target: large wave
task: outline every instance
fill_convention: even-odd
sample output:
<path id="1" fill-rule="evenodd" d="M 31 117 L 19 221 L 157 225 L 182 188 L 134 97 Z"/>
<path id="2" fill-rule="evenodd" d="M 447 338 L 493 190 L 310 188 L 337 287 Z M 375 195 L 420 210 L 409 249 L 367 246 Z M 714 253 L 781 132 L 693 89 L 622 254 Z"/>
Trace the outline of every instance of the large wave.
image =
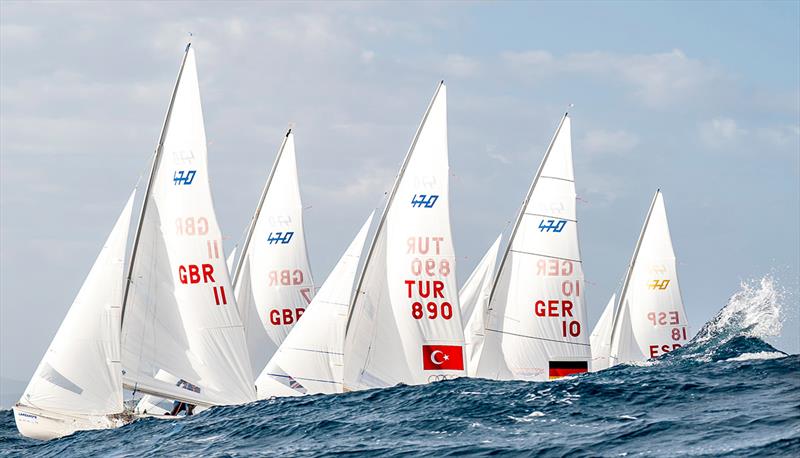
<path id="1" fill-rule="evenodd" d="M 717 361 L 737 358 L 741 360 L 749 358 L 760 359 L 787 355 L 765 341 L 780 335 L 783 328 L 786 292 L 770 274 L 756 280 L 742 281 L 739 290 L 730 297 L 726 304 L 712 319 L 707 322 L 687 345 L 675 352 L 665 355 L 664 360 L 668 361 L 678 358 L 704 361 Z"/>
<path id="2" fill-rule="evenodd" d="M 780 333 L 784 313 L 783 293 L 771 277 L 745 283 L 686 346 L 645 365 L 620 365 L 610 369 L 551 382 L 501 382 L 466 378 L 420 386 L 402 386 L 337 395 L 274 399 L 241 406 L 213 408 L 194 417 L 178 420 L 141 420 L 117 430 L 91 431 L 44 443 L 19 437 L 10 411 L 0 412 L 0 455 L 80 456 L 93 455 L 136 456 L 142 455 L 195 456 L 279 455 L 300 456 L 352 455 L 411 456 L 494 455 L 525 456 L 603 456 L 637 454 L 656 456 L 723 455 L 737 456 L 800 455 L 800 356 L 783 354 L 763 340 Z"/>

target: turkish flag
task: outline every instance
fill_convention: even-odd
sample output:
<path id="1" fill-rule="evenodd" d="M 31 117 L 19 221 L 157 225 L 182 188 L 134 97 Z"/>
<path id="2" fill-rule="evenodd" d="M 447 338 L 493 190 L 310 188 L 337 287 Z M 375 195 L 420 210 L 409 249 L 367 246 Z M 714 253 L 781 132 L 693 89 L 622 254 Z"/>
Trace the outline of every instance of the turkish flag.
<path id="1" fill-rule="evenodd" d="M 423 367 L 424 370 L 464 370 L 463 350 L 462 346 L 452 345 L 422 345 Z"/>

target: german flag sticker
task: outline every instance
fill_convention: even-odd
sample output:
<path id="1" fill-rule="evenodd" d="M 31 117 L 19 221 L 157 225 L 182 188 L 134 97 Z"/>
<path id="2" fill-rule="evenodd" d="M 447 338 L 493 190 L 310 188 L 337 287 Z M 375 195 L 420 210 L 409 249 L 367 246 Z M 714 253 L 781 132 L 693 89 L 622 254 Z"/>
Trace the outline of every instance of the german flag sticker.
<path id="1" fill-rule="evenodd" d="M 584 373 L 588 372 L 588 361 L 549 361 L 549 379 L 552 380 L 575 374 Z"/>

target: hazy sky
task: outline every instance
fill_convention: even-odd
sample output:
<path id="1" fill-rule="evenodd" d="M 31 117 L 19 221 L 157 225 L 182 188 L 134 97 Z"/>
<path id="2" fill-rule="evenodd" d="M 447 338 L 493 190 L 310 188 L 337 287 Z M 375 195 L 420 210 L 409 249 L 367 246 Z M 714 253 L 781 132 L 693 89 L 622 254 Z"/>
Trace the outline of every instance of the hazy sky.
<path id="1" fill-rule="evenodd" d="M 460 280 L 464 280 L 499 232 L 508 229 L 562 112 L 572 103 L 575 167 L 579 198 L 578 215 L 592 325 L 622 277 L 655 188 L 664 190 L 687 312 L 694 332 L 717 311 L 744 280 L 772 274 L 786 291 L 789 315 L 797 315 L 800 213 L 800 2 L 629 3 L 305 3 L 20 3 L 0 2 L 0 306 L 0 376 L 27 381 L 72 301 L 133 185 L 148 166 L 188 35 L 192 31 L 197 53 L 216 210 L 229 249 L 242 235 L 288 123 L 294 123 L 309 250 L 316 282 L 320 285 L 364 219 L 389 188 L 438 80 L 448 82 L 452 217 Z M 796 353 L 800 346 L 796 316 L 777 341 L 779 348 Z"/>

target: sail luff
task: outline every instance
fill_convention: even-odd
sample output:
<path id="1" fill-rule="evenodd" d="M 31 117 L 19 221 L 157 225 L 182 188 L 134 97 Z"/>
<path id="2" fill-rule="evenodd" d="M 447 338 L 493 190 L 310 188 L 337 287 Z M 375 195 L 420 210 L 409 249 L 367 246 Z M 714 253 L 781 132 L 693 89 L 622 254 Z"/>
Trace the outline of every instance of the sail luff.
<path id="1" fill-rule="evenodd" d="M 625 303 L 627 293 L 631 277 L 641 245 L 643 238 L 648 226 L 656 201 L 660 193 L 660 189 L 658 189 L 653 198 L 634 250 L 631 260 L 628 267 L 623 285 L 614 315 L 609 345 L 613 345 L 621 310 Z M 610 355 L 610 358 L 616 359 L 616 355 Z"/>
<path id="2" fill-rule="evenodd" d="M 534 177 L 525 198 L 520 206 L 516 220 L 504 251 L 503 256 L 495 273 L 493 283 L 490 292 L 487 307 L 491 308 L 492 300 L 494 296 L 501 273 L 505 266 L 511 248 L 525 212 L 525 209 L 530 199 L 555 142 L 564 123 L 568 116 L 568 111 L 562 117 L 557 128 L 552 137 L 545 154 L 540 164 Z"/>
<path id="3" fill-rule="evenodd" d="M 153 183 L 155 179 L 155 173 L 158 169 L 163 152 L 163 147 L 168 125 L 171 117 L 174 104 L 189 52 L 191 46 L 191 42 L 186 45 L 185 51 L 172 93 L 171 97 L 159 137 L 159 140 L 154 155 L 144 195 L 131 251 L 130 262 L 128 268 L 128 272 L 125 281 L 120 320 L 120 327 L 122 327 L 124 322 L 126 306 L 133 274 L 138 246 L 141 236 L 144 220 Z"/>
<path id="4" fill-rule="evenodd" d="M 441 80 L 433 96 L 417 129 L 414 137 L 405 157 L 382 212 L 368 250 L 363 262 L 361 271 L 358 276 L 358 282 L 355 288 L 351 299 L 345 331 L 345 337 L 350 327 L 354 308 L 360 291 L 362 287 L 366 272 L 373 255 L 375 249 L 382 229 L 384 225 L 393 201 L 408 165 L 415 147 L 433 106 L 444 84 L 444 80 Z"/>
<path id="5" fill-rule="evenodd" d="M 249 225 L 247 233 L 243 242 L 241 251 L 232 280 L 232 286 L 235 290 L 240 276 L 241 270 L 249 254 L 249 246 L 264 203 L 269 190 L 289 136 L 293 132 L 290 128 L 285 135 L 272 166 L 268 177 L 262 192 L 256 209 Z"/>

